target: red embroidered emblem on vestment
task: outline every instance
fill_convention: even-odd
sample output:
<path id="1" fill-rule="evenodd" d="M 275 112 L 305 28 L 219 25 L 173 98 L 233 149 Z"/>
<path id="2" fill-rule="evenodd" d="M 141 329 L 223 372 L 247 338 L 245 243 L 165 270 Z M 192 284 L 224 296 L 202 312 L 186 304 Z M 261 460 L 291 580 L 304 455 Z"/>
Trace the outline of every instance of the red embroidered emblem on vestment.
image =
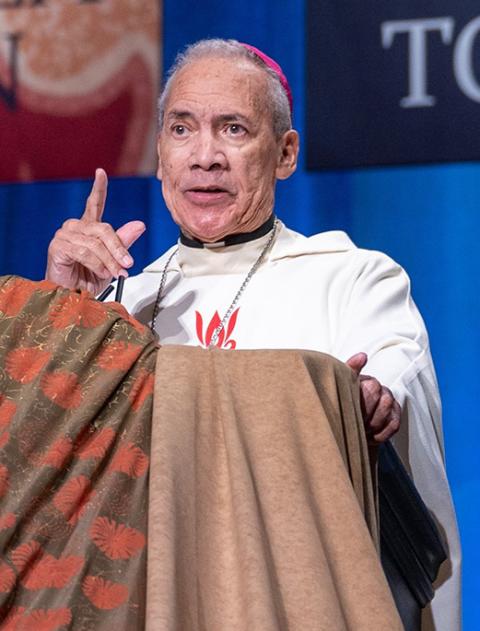
<path id="1" fill-rule="evenodd" d="M 201 345 L 207 348 L 210 344 L 213 335 L 218 326 L 220 325 L 221 321 L 218 311 L 215 312 L 208 325 L 204 334 L 203 318 L 201 314 L 196 310 L 196 329 L 197 337 Z M 231 338 L 238 316 L 239 308 L 237 308 L 231 315 L 229 319 L 225 324 L 218 336 L 215 346 L 221 348 L 236 349 L 236 341 Z"/>

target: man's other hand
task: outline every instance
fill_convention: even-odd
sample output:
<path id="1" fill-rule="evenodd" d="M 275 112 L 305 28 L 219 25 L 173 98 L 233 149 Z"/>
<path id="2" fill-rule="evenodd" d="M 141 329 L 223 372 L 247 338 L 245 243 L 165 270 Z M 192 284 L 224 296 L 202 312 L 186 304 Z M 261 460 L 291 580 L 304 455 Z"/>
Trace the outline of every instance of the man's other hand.
<path id="1" fill-rule="evenodd" d="M 128 222 L 116 231 L 108 224 L 101 221 L 105 206 L 108 182 L 107 175 L 103 169 L 97 169 L 91 192 L 87 200 L 85 210 L 81 219 L 68 219 L 57 232 L 49 245 L 46 278 L 65 287 L 73 289 L 83 288 L 96 295 L 105 288 L 112 279 L 121 275 L 128 276 L 127 269 L 133 265 L 133 260 L 127 250 L 141 235 L 145 230 L 145 225 L 140 221 Z"/>
<path id="2" fill-rule="evenodd" d="M 360 374 L 368 359 L 366 353 L 358 353 L 351 357 L 346 363 L 358 376 L 360 381 L 360 391 L 361 407 L 368 444 L 372 446 L 377 445 L 391 438 L 398 430 L 400 426 L 401 408 L 390 390 L 373 377 Z"/>

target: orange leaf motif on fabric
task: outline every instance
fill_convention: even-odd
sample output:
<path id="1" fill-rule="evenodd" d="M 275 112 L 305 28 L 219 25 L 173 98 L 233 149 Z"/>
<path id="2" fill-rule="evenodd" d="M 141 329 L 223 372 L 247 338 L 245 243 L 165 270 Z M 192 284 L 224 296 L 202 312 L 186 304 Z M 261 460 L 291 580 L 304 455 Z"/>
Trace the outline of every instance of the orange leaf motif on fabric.
<path id="1" fill-rule="evenodd" d="M 8 529 L 14 526 L 16 522 L 16 516 L 14 513 L 10 512 L 4 515 L 0 516 L 0 531 Z"/>
<path id="2" fill-rule="evenodd" d="M 6 593 L 10 592 L 15 584 L 16 580 L 16 576 L 14 571 L 4 562 L 0 562 L 0 593 Z"/>
<path id="3" fill-rule="evenodd" d="M 18 572 L 22 573 L 29 565 L 33 565 L 37 558 L 39 558 L 43 553 L 40 543 L 34 540 L 20 545 L 12 551 L 11 558 Z"/>
<path id="4" fill-rule="evenodd" d="M 139 478 L 147 471 L 149 463 L 149 458 L 139 447 L 130 442 L 129 442 L 119 448 L 111 462 L 109 469 L 112 472 L 122 472 L 134 478 Z"/>
<path id="5" fill-rule="evenodd" d="M 96 359 L 96 362 L 100 368 L 107 370 L 120 370 L 125 371 L 132 367 L 134 363 L 139 356 L 142 350 L 142 346 L 120 341 L 113 341 L 101 349 Z"/>
<path id="6" fill-rule="evenodd" d="M 113 560 L 118 559 L 128 559 L 135 555 L 144 548 L 146 541 L 145 536 L 138 530 L 110 520 L 105 517 L 100 517 L 95 519 L 90 528 L 90 537 L 97 547 L 109 558 Z"/>
<path id="7" fill-rule="evenodd" d="M 7 372 L 11 378 L 22 383 L 29 383 L 36 377 L 48 362 L 50 360 L 51 354 L 47 351 L 32 347 L 24 347 L 12 350 L 6 357 L 5 362 Z"/>
<path id="8" fill-rule="evenodd" d="M 49 315 L 53 328 L 62 329 L 72 325 L 79 326 L 86 328 L 95 328 L 107 320 L 108 314 L 104 306 L 92 298 L 88 292 L 70 293 L 58 300 L 50 311 Z"/>
<path id="9" fill-rule="evenodd" d="M 81 460 L 85 460 L 91 458 L 99 459 L 104 457 L 115 438 L 116 434 L 112 428 L 106 428 L 94 433 L 79 449 L 75 455 Z"/>
<path id="10" fill-rule="evenodd" d="M 82 401 L 82 392 L 78 382 L 77 376 L 73 373 L 61 371 L 57 371 L 43 375 L 41 382 L 41 388 L 47 397 L 59 406 L 65 409 L 73 409 L 79 407 Z"/>
<path id="11" fill-rule="evenodd" d="M 154 375 L 144 369 L 141 369 L 137 378 L 135 381 L 129 394 L 129 398 L 134 411 L 138 411 L 141 407 L 148 396 L 154 393 Z"/>
<path id="12" fill-rule="evenodd" d="M 87 505 L 95 495 L 95 491 L 91 487 L 91 482 L 86 476 L 80 475 L 66 482 L 54 497 L 53 502 L 54 506 L 62 513 L 71 525 L 75 525 L 84 512 Z"/>
<path id="13" fill-rule="evenodd" d="M 108 318 L 108 313 L 104 305 L 87 294 L 81 297 L 83 297 L 80 315 L 80 325 L 86 328 L 94 328 L 104 323 Z"/>
<path id="14" fill-rule="evenodd" d="M 98 608 L 108 610 L 116 608 L 125 602 L 128 597 L 128 589 L 126 585 L 115 583 L 97 576 L 90 575 L 85 578 L 82 584 L 82 590 L 86 597 Z"/>
<path id="15" fill-rule="evenodd" d="M 79 315 L 81 298 L 80 294 L 72 292 L 58 299 L 54 304 L 49 314 L 49 318 L 54 328 L 65 328 L 71 325 L 77 325 L 81 316 Z"/>
<path id="16" fill-rule="evenodd" d="M 0 429 L 6 428 L 10 423 L 16 411 L 17 407 L 15 403 L 11 400 L 0 394 Z"/>
<path id="17" fill-rule="evenodd" d="M 73 450 L 73 445 L 71 439 L 67 437 L 61 437 L 55 441 L 48 451 L 40 458 L 39 463 L 41 465 L 50 466 L 58 469 L 62 469 Z"/>
<path id="18" fill-rule="evenodd" d="M 0 464 L 0 498 L 4 496 L 8 490 L 9 486 L 9 473 L 7 467 L 4 465 Z"/>
<path id="19" fill-rule="evenodd" d="M 60 609 L 34 610 L 29 614 L 25 616 L 21 619 L 21 625 L 19 630 L 23 631 L 29 629 L 33 631 L 56 631 L 65 625 L 69 625 L 72 620 L 71 610 L 68 608 L 62 608 Z"/>
<path id="20" fill-rule="evenodd" d="M 23 308 L 35 290 L 35 285 L 33 282 L 18 278 L 8 281 L 0 290 L 0 310 L 5 316 L 10 317 L 16 316 Z"/>
<path id="21" fill-rule="evenodd" d="M 25 574 L 21 581 L 23 586 L 30 590 L 37 590 L 47 588 L 53 588 L 60 589 L 66 586 L 69 582 L 81 569 L 84 563 L 84 558 L 76 556 L 68 556 L 57 559 L 49 554 L 44 554 L 33 564 Z"/>

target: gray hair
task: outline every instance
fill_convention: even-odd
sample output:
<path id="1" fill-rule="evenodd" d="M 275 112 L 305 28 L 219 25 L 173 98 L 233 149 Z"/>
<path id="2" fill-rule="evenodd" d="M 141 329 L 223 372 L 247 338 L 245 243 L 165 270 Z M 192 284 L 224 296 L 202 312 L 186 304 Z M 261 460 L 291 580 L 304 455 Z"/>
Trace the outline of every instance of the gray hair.
<path id="1" fill-rule="evenodd" d="M 252 51 L 246 48 L 236 40 L 214 39 L 204 39 L 188 46 L 183 52 L 178 54 L 167 75 L 167 79 L 159 100 L 159 124 L 162 128 L 166 102 L 176 75 L 180 71 L 189 63 L 205 57 L 234 58 L 247 59 L 265 72 L 267 79 L 267 96 L 271 107 L 274 135 L 279 138 L 292 127 L 290 107 L 287 95 L 276 73 L 270 68 Z"/>

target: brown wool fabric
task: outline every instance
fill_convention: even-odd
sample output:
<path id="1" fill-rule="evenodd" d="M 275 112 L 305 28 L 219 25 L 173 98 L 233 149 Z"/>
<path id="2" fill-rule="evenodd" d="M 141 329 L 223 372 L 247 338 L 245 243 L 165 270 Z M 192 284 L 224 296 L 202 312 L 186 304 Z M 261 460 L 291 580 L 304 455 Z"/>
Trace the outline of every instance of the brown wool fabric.
<path id="1" fill-rule="evenodd" d="M 231 630 L 240 631 L 380 631 L 402 629 L 368 529 L 377 538 L 375 503 L 358 399 L 358 387 L 349 368 L 324 354 L 295 351 L 225 351 L 170 346 L 159 350 L 157 360 L 151 458 L 147 630 L 216 631 Z"/>
<path id="2" fill-rule="evenodd" d="M 102 305 L 85 292 L 73 292 L 45 283 L 4 276 L 0 280 L 0 631 L 77 631 L 305 631 L 388 631 L 402 629 L 376 554 L 377 534 L 374 494 L 358 402 L 358 386 L 347 366 L 323 354 L 295 351 L 223 351 L 186 347 L 158 347 L 149 331 L 114 303 Z"/>

